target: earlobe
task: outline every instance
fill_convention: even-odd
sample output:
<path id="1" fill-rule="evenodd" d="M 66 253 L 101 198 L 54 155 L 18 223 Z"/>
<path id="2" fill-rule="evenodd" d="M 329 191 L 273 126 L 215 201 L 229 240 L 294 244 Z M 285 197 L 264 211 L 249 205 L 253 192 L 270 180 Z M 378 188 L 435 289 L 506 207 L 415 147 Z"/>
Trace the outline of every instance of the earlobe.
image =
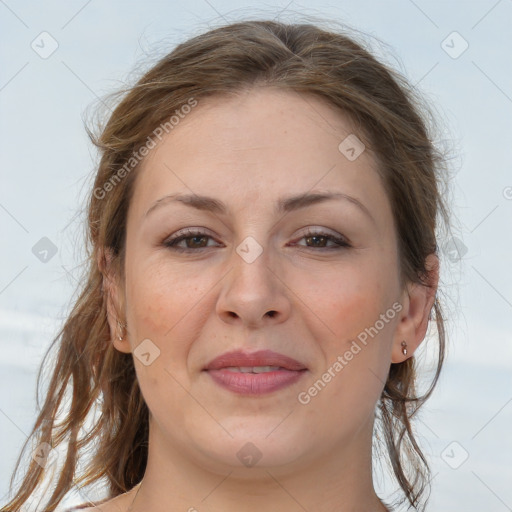
<path id="1" fill-rule="evenodd" d="M 439 277 L 439 260 L 436 254 L 432 253 L 426 258 L 426 267 L 428 275 L 426 284 L 414 283 L 408 285 L 402 296 L 402 302 L 403 307 L 400 320 L 396 327 L 392 353 L 392 363 L 400 363 L 412 356 L 425 337 L 428 327 L 428 323 L 431 316 L 431 311 L 435 301 Z"/>
<path id="2" fill-rule="evenodd" d="M 97 259 L 98 267 L 102 275 L 102 290 L 106 307 L 107 317 L 110 333 L 110 338 L 112 343 L 116 349 L 124 353 L 131 353 L 131 348 L 127 336 L 127 324 L 123 321 L 124 317 L 123 297 L 119 275 L 119 273 L 115 264 L 115 258 L 110 248 L 102 248 L 98 250 Z"/>
<path id="3" fill-rule="evenodd" d="M 123 324 L 121 321 L 117 321 L 118 328 L 117 333 L 114 337 L 111 337 L 114 347 L 121 352 L 126 353 L 131 353 L 131 348 L 129 342 L 127 338 L 127 331 L 126 333 L 127 324 Z"/>

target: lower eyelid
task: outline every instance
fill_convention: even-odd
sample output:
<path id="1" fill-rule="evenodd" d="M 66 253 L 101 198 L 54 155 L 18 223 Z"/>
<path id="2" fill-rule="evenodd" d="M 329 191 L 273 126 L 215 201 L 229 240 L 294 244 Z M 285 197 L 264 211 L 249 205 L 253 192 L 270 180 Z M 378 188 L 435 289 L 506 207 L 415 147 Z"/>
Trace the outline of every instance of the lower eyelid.
<path id="1" fill-rule="evenodd" d="M 314 247 L 301 244 L 295 244 L 309 249 L 320 249 L 318 250 L 326 249 L 324 250 L 332 249 L 345 248 L 350 246 L 349 242 L 343 237 L 339 237 L 331 234 L 312 233 L 301 236 L 298 241 L 304 240 L 303 239 L 315 236 L 322 237 L 326 238 L 328 243 L 329 242 L 333 243 L 334 245 L 323 247 Z"/>
<path id="2" fill-rule="evenodd" d="M 169 248 L 177 250 L 196 251 L 202 249 L 210 248 L 213 246 L 207 245 L 206 247 L 196 248 L 197 249 L 178 247 L 177 244 L 187 240 L 187 239 L 191 239 L 197 237 L 204 237 L 210 240 L 216 240 L 212 236 L 206 233 L 193 233 L 191 234 L 185 234 L 179 235 L 174 238 L 164 240 L 163 245 Z"/>
<path id="3" fill-rule="evenodd" d="M 327 250 L 345 249 L 351 247 L 351 245 L 345 237 L 323 232 L 309 232 L 304 234 L 300 237 L 295 239 L 294 245 L 308 249 L 329 251 Z M 214 237 L 208 233 L 202 232 L 192 232 L 188 232 L 177 236 L 173 239 L 168 239 L 163 242 L 163 246 L 179 252 L 197 252 L 206 249 L 210 249 L 216 245 L 208 245 L 210 240 L 216 241 Z M 206 246 L 197 248 L 179 247 L 176 244 L 195 237 L 205 237 L 209 240 Z M 297 243 L 298 242 L 313 236 L 323 237 L 327 238 L 327 243 L 331 242 L 332 245 L 324 247 L 315 247 Z"/>

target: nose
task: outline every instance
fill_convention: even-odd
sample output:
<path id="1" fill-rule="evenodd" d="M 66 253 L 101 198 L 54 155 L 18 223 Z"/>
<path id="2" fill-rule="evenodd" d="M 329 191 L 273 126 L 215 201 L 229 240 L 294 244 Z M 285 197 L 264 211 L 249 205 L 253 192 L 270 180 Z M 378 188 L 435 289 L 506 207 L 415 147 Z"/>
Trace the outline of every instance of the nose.
<path id="1" fill-rule="evenodd" d="M 230 269 L 224 279 L 216 305 L 217 314 L 225 323 L 238 324 L 243 327 L 255 329 L 272 324 L 278 324 L 284 322 L 289 317 L 291 308 L 290 299 L 290 289 L 285 282 L 285 273 L 277 258 L 271 258 L 270 253 L 266 248 L 254 259 L 245 257 L 243 252 L 234 251 L 230 263 Z"/>

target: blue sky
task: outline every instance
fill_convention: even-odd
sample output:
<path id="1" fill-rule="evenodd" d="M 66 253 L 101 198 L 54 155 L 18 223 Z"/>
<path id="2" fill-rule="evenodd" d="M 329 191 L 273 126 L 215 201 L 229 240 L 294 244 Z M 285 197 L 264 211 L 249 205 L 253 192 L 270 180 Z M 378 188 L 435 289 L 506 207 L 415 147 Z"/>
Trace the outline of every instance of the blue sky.
<path id="1" fill-rule="evenodd" d="M 512 510 L 512 438 L 512 346 L 510 332 L 512 313 L 511 231 L 512 219 L 512 130 L 511 1 L 404 1 L 268 2 L 257 9 L 248 2 L 222 0 L 158 1 L 145 2 L 49 1 L 39 5 L 23 0 L 0 1 L 0 128 L 1 140 L 0 234 L 2 238 L 0 281 L 0 432 L 3 458 L 0 462 L 0 504 L 17 454 L 35 417 L 35 379 L 40 358 L 64 316 L 76 282 L 81 253 L 80 209 L 97 157 L 87 138 L 82 119 L 98 98 L 122 86 L 179 42 L 220 23 L 254 17 L 294 21 L 303 14 L 337 21 L 363 33 L 380 56 L 404 73 L 434 107 L 440 126 L 440 136 L 451 150 L 452 196 L 450 200 L 461 259 L 445 250 L 441 285 L 446 295 L 450 341 L 445 372 L 417 427 L 434 467 L 432 510 L 499 511 Z M 468 459 L 456 469 L 447 462 L 462 455 L 467 451 Z M 446 248 L 455 246 L 449 235 L 442 240 Z"/>

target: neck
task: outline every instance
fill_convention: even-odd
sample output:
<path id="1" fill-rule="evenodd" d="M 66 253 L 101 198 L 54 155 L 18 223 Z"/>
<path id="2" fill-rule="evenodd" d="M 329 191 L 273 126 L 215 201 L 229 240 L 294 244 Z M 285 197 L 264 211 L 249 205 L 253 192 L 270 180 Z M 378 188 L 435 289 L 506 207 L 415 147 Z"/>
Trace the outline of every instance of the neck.
<path id="1" fill-rule="evenodd" d="M 191 457 L 165 442 L 164 436 L 155 423 L 150 421 L 150 436 L 148 462 L 143 481 L 134 492 L 130 512 L 181 510 L 191 512 L 208 511 L 239 512 L 242 503 L 244 512 L 254 512 L 264 510 L 271 512 L 290 512 L 310 510 L 321 512 L 352 512 L 356 510 L 364 510 L 370 512 L 384 512 L 388 511 L 376 495 L 373 486 L 371 466 L 371 439 L 373 424 L 359 431 L 357 435 L 344 446 L 304 463 L 282 466 L 242 468 L 206 466 L 193 461 Z"/>

